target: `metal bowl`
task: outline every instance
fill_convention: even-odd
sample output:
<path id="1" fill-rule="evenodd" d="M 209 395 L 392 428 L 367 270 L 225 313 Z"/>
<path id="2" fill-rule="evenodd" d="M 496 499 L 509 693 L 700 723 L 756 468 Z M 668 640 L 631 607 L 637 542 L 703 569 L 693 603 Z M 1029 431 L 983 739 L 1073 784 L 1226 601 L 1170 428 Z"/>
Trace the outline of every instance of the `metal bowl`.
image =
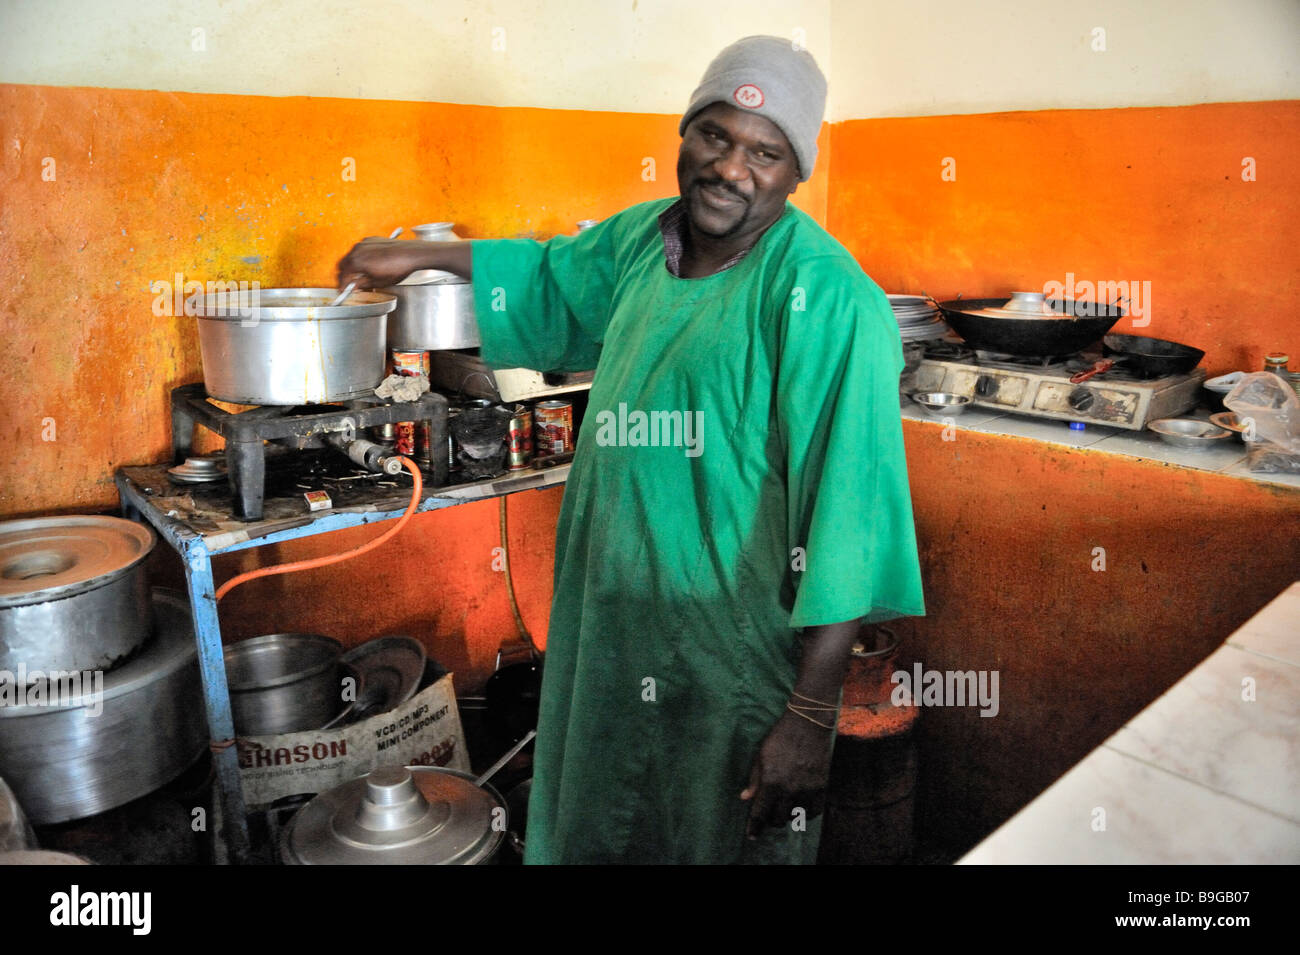
<path id="1" fill-rule="evenodd" d="M 1231 438 L 1233 433 L 1207 421 L 1189 418 L 1167 418 L 1153 421 L 1148 424 L 1148 428 L 1168 444 L 1176 447 L 1195 450 L 1205 450 Z"/>
<path id="2" fill-rule="evenodd" d="M 1219 427 L 1232 432 L 1241 437 L 1247 429 L 1242 423 L 1238 415 L 1233 412 L 1222 412 L 1210 415 L 1209 420 Z"/>
<path id="3" fill-rule="evenodd" d="M 236 733 L 242 736 L 263 736 L 319 729 L 335 718 L 344 705 L 340 692 L 342 674 L 342 644 L 322 635 L 289 633 L 265 635 L 242 641 L 225 648 L 224 656 Z"/>
<path id="4" fill-rule="evenodd" d="M 911 395 L 913 401 L 920 406 L 928 413 L 937 417 L 946 417 L 960 415 L 972 401 L 971 397 L 941 392 L 930 392 L 926 393 L 915 393 Z"/>

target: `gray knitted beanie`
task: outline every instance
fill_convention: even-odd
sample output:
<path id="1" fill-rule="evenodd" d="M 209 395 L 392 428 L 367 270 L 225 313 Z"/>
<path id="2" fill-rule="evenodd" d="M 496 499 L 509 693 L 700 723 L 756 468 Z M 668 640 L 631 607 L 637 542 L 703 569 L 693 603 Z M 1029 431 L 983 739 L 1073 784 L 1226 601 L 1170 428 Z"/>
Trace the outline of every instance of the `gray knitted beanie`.
<path id="1" fill-rule="evenodd" d="M 794 150 L 800 171 L 800 182 L 810 178 L 817 155 L 817 137 L 825 110 L 827 83 L 812 55 L 789 40 L 771 36 L 750 36 L 731 44 L 714 58 L 694 93 L 679 125 L 679 134 L 684 135 L 687 125 L 703 108 L 720 101 L 762 115 L 780 128 Z"/>

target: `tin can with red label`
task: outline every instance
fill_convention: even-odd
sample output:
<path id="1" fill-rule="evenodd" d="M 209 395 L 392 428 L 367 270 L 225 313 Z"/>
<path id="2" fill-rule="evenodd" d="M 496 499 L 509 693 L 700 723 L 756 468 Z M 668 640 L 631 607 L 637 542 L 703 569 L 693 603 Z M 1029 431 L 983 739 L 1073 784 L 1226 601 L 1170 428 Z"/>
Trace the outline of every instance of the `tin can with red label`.
<path id="1" fill-rule="evenodd" d="M 428 377 L 430 372 L 430 353 L 426 351 L 407 351 L 393 350 L 391 354 L 395 374 L 406 376 L 414 376 L 422 374 Z"/>
<path id="2" fill-rule="evenodd" d="M 415 446 L 414 457 L 416 462 L 427 469 L 432 466 L 431 431 L 431 423 L 427 420 L 415 422 Z"/>
<path id="3" fill-rule="evenodd" d="M 532 413 L 526 405 L 516 405 L 511 408 L 512 414 L 508 427 L 508 470 L 522 470 L 528 467 L 534 451 Z"/>
<path id="4" fill-rule="evenodd" d="M 564 401 L 545 401 L 537 403 L 534 410 L 535 430 L 535 445 L 539 455 L 555 455 L 574 451 L 573 436 L 572 403 Z"/>
<path id="5" fill-rule="evenodd" d="M 401 455 L 414 456 L 416 442 L 414 422 L 398 422 L 395 427 L 396 433 L 394 452 Z"/>

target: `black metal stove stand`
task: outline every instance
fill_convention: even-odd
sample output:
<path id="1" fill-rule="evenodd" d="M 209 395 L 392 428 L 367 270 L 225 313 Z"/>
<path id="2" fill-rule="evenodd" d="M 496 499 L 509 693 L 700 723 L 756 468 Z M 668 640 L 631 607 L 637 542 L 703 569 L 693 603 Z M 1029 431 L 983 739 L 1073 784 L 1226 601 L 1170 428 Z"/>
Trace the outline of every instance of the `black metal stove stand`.
<path id="1" fill-rule="evenodd" d="M 211 403 L 202 384 L 178 386 L 171 392 L 173 461 L 179 465 L 192 454 L 194 426 L 198 423 L 226 439 L 225 455 L 236 518 L 245 521 L 261 520 L 264 500 L 266 459 L 264 442 L 270 441 L 297 447 L 311 446 L 328 435 L 360 436 L 367 428 L 390 423 L 428 421 L 430 425 L 431 462 L 427 484 L 437 487 L 448 483 L 447 442 L 448 400 L 442 395 L 431 391 L 412 402 L 392 402 L 370 397 L 321 406 L 329 410 L 315 411 L 301 407 L 263 406 L 240 412 L 228 412 Z"/>

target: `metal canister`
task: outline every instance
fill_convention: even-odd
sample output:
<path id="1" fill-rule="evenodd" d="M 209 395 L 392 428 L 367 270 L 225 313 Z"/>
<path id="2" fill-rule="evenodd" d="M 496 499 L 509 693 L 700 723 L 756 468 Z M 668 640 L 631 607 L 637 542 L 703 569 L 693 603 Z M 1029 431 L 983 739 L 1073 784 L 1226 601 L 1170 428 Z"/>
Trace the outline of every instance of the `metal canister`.
<path id="1" fill-rule="evenodd" d="M 430 353 L 426 351 L 409 351 L 393 350 L 391 354 L 395 374 L 406 376 L 414 376 L 422 374 L 428 377 L 430 373 Z"/>
<path id="2" fill-rule="evenodd" d="M 574 451 L 573 436 L 572 403 L 565 401 L 553 401 L 538 402 L 534 410 L 535 432 L 535 447 L 539 455 L 556 455 Z"/>
<path id="3" fill-rule="evenodd" d="M 431 463 L 431 456 L 429 452 L 429 422 L 399 422 L 396 426 L 396 434 L 395 449 L 396 453 L 413 457 L 417 463 L 427 466 Z M 413 351 L 391 350 L 394 374 L 414 377 L 422 374 L 427 378 L 430 372 L 430 355 L 428 351 Z"/>
<path id="4" fill-rule="evenodd" d="M 512 415 L 508 427 L 508 470 L 522 470 L 527 468 L 532 457 L 534 447 L 532 417 L 531 409 L 522 404 L 511 407 Z"/>

